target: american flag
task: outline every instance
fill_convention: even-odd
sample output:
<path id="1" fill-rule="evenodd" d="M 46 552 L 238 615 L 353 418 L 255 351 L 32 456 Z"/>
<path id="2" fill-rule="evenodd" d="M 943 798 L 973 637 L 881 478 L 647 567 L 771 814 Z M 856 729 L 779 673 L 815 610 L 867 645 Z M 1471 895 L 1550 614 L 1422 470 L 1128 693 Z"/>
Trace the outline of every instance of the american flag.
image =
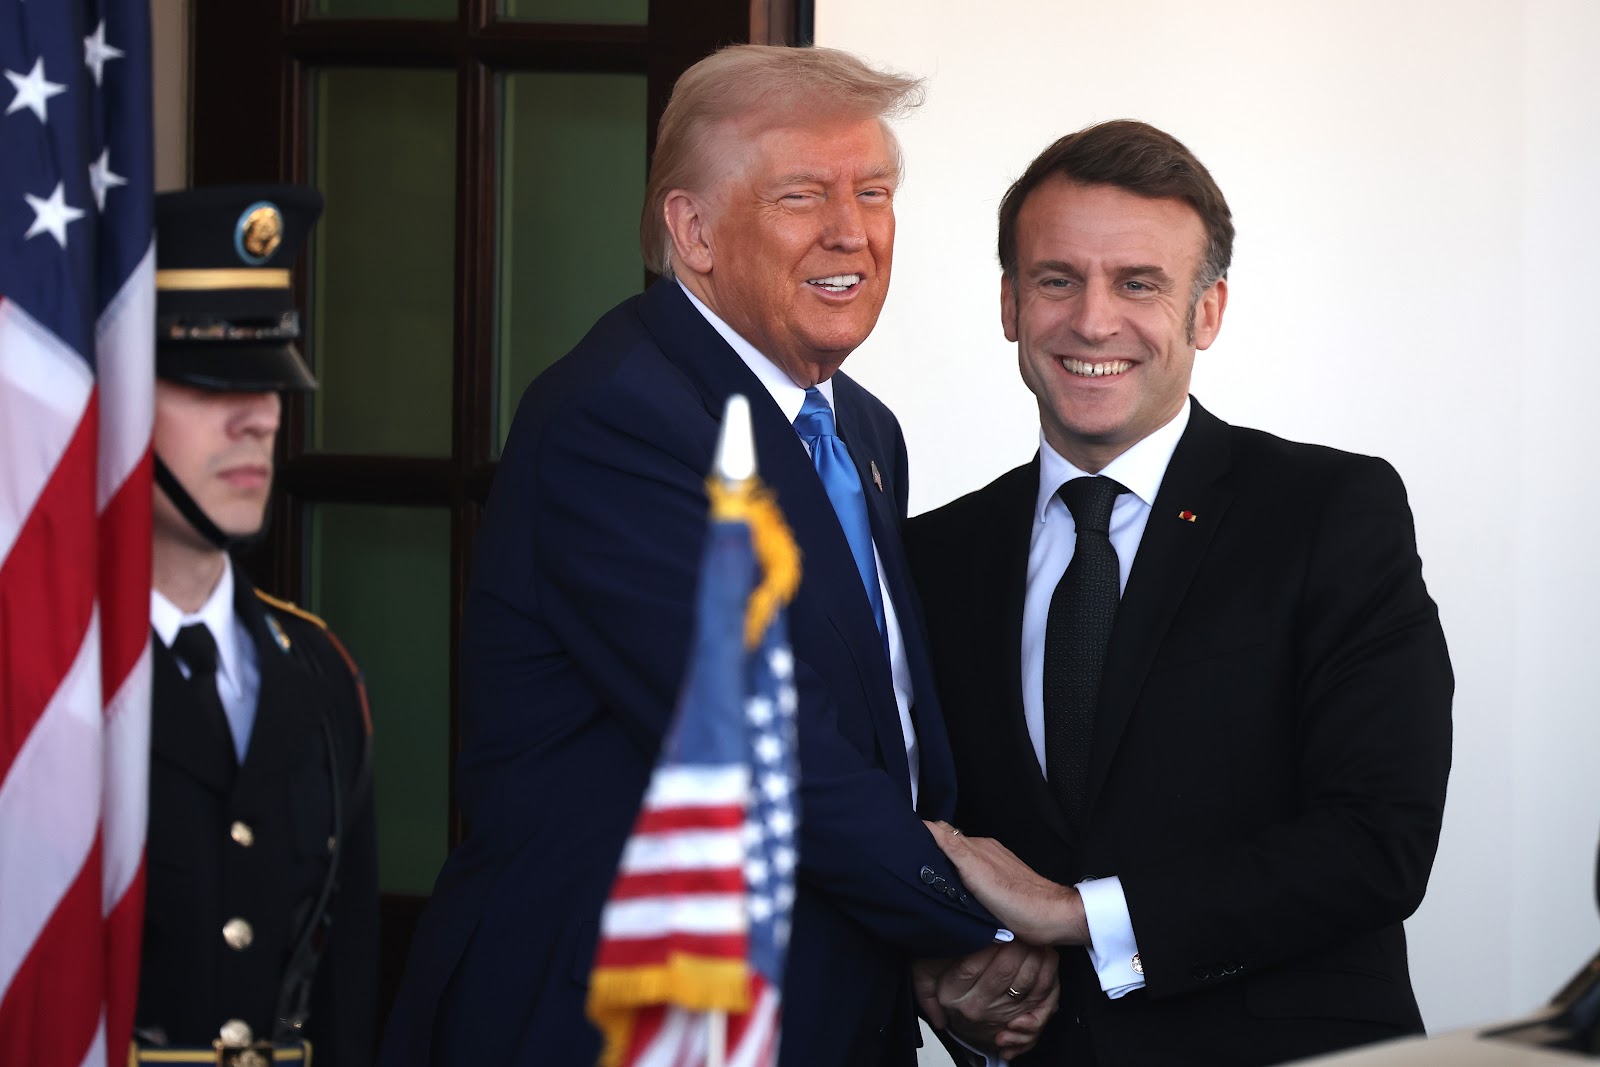
<path id="1" fill-rule="evenodd" d="M 153 202 L 149 0 L 0 0 L 0 604 L 0 1063 L 22 1067 L 126 1064 L 135 1004 L 143 899 L 149 717 L 149 612 L 154 309 Z"/>
<path id="2" fill-rule="evenodd" d="M 635 1067 L 766 1067 L 777 1062 L 781 982 L 795 891 L 798 770 L 795 737 L 796 691 L 782 608 L 798 582 L 798 556 L 774 502 L 752 484 L 724 490 L 714 483 L 712 520 L 701 571 L 694 644 L 682 696 L 601 918 L 599 943 L 589 996 L 589 1013 L 607 1036 L 602 1064 Z M 725 1047 L 721 1059 L 712 1053 L 708 1013 L 725 1013 Z"/>

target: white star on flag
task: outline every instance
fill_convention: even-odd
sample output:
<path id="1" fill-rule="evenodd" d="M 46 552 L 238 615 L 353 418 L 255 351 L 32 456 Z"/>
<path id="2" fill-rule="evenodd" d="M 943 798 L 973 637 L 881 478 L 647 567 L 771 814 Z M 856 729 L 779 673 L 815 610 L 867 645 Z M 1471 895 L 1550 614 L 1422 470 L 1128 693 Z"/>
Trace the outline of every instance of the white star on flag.
<path id="1" fill-rule="evenodd" d="M 123 177 L 112 172 L 109 165 L 109 146 L 102 151 L 99 158 L 90 165 L 89 177 L 98 209 L 103 213 L 105 209 L 106 195 L 110 188 L 126 185 L 128 181 Z"/>
<path id="2" fill-rule="evenodd" d="M 85 63 L 92 72 L 97 86 L 102 85 L 103 69 L 104 65 L 108 60 L 124 57 L 124 52 L 107 44 L 105 40 L 105 20 L 102 19 L 91 36 L 84 38 L 85 56 Z"/>
<path id="3" fill-rule="evenodd" d="M 789 794 L 790 788 L 788 778 L 780 773 L 769 773 L 762 776 L 760 788 L 767 799 L 776 802 L 781 800 Z"/>
<path id="4" fill-rule="evenodd" d="M 768 871 L 766 863 L 758 858 L 752 858 L 745 864 L 744 871 L 747 882 L 754 886 L 766 881 Z"/>
<path id="5" fill-rule="evenodd" d="M 67 245 L 66 225 L 82 218 L 86 212 L 64 204 L 64 183 L 59 182 L 48 200 L 28 194 L 23 195 L 36 214 L 35 220 L 25 234 L 25 240 L 48 231 L 64 250 Z"/>
<path id="6" fill-rule="evenodd" d="M 769 654 L 768 663 L 775 677 L 781 680 L 785 679 L 791 674 L 793 665 L 793 655 L 786 649 L 775 649 Z"/>
<path id="7" fill-rule="evenodd" d="M 770 813 L 766 820 L 767 830 L 773 837 L 787 837 L 794 833 L 795 825 L 793 816 L 785 811 L 777 810 Z"/>
<path id="8" fill-rule="evenodd" d="M 757 757 L 763 764 L 770 764 L 778 762 L 784 753 L 784 748 L 779 738 L 771 734 L 762 734 L 755 741 L 753 747 Z"/>
<path id="9" fill-rule="evenodd" d="M 746 713 L 748 721 L 759 728 L 767 726 L 773 718 L 773 710 L 771 702 L 763 697 L 753 697 L 746 702 Z"/>
<path id="10" fill-rule="evenodd" d="M 5 76 L 16 89 L 16 95 L 4 114 L 9 115 L 25 107 L 33 111 L 41 122 L 48 122 L 47 111 L 47 101 L 52 97 L 66 91 L 66 86 L 47 81 L 44 72 L 44 60 L 40 55 L 31 71 L 25 76 L 9 70 L 5 71 Z"/>

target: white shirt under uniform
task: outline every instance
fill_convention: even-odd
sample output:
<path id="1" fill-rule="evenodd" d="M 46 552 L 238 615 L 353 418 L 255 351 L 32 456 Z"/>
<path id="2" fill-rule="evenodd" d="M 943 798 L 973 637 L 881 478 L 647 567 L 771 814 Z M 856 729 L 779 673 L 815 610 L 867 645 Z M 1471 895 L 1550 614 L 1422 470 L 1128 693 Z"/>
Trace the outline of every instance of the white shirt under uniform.
<path id="1" fill-rule="evenodd" d="M 1026 725 L 1039 766 L 1048 774 L 1045 751 L 1043 672 L 1047 619 L 1053 594 L 1073 555 L 1076 539 L 1076 523 L 1057 491 L 1069 480 L 1089 476 L 1056 452 L 1040 434 L 1040 480 L 1030 546 L 1021 645 L 1022 693 Z M 1176 447 L 1190 418 L 1188 398 L 1176 417 L 1111 461 L 1099 474 L 1114 480 L 1130 491 L 1117 497 L 1110 520 L 1109 537 L 1119 560 L 1119 591 L 1125 588 L 1154 501 Z M 1113 1000 L 1146 984 L 1134 967 L 1137 944 L 1120 878 L 1114 876 L 1078 882 L 1092 942 L 1088 950 L 1103 989 Z"/>
<path id="2" fill-rule="evenodd" d="M 230 729 L 238 761 L 242 765 L 246 755 L 256 713 L 260 684 L 260 673 L 254 644 L 248 631 L 240 622 L 234 608 L 234 581 L 231 560 L 226 560 L 223 573 L 211 595 L 196 613 L 186 614 L 163 595 L 152 588 L 150 616 L 152 628 L 163 645 L 170 649 L 181 628 L 194 623 L 206 624 L 217 647 L 217 689 Z M 186 680 L 190 675 L 190 666 L 179 658 L 178 665 Z"/>

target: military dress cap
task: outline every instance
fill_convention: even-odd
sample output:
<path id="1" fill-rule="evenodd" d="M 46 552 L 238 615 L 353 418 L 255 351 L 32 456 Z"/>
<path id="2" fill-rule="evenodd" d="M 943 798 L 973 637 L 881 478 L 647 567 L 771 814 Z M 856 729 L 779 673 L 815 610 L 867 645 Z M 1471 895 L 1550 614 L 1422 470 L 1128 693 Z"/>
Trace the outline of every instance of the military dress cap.
<path id="1" fill-rule="evenodd" d="M 290 271 L 323 207 L 323 196 L 311 187 L 290 185 L 200 187 L 156 196 L 157 316 L 157 376 L 211 391 L 313 390 L 318 385 L 295 346 L 300 336 L 300 318 L 294 307 Z"/>

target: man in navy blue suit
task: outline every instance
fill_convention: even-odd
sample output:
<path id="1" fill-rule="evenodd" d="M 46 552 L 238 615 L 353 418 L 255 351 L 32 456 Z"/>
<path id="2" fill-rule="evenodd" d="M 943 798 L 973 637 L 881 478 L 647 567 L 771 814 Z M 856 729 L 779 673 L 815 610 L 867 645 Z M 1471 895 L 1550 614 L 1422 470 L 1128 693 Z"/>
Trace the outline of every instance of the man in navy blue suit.
<path id="1" fill-rule="evenodd" d="M 528 388 L 509 437 L 479 541 L 464 630 L 462 747 L 457 784 L 470 833 L 446 864 L 418 933 L 382 1055 L 385 1064 L 594 1064 L 601 1040 L 582 1012 L 598 920 L 682 679 L 707 512 L 705 488 L 725 399 L 735 392 L 749 397 L 761 474 L 776 491 L 802 551 L 804 578 L 788 615 L 799 692 L 800 812 L 798 887 L 784 991 L 781 1062 L 792 1065 L 912 1065 L 917 1043 L 910 960 L 979 954 L 965 972 L 991 1004 L 989 1037 L 1007 1026 L 1025 1042 L 1054 1004 L 1054 956 L 1013 943 L 961 884 L 919 818 L 952 814 L 954 779 L 919 612 L 899 538 L 907 500 L 906 446 L 891 412 L 837 369 L 874 327 L 889 285 L 900 153 L 884 118 L 913 105 L 920 86 L 832 50 L 735 46 L 702 61 L 683 76 L 662 119 L 642 224 L 642 250 L 661 281 L 604 316 L 578 346 Z M 838 456 L 867 512 L 855 548 L 811 455 L 821 447 Z M 796 429 L 803 410 L 813 429 L 809 442 Z"/>

